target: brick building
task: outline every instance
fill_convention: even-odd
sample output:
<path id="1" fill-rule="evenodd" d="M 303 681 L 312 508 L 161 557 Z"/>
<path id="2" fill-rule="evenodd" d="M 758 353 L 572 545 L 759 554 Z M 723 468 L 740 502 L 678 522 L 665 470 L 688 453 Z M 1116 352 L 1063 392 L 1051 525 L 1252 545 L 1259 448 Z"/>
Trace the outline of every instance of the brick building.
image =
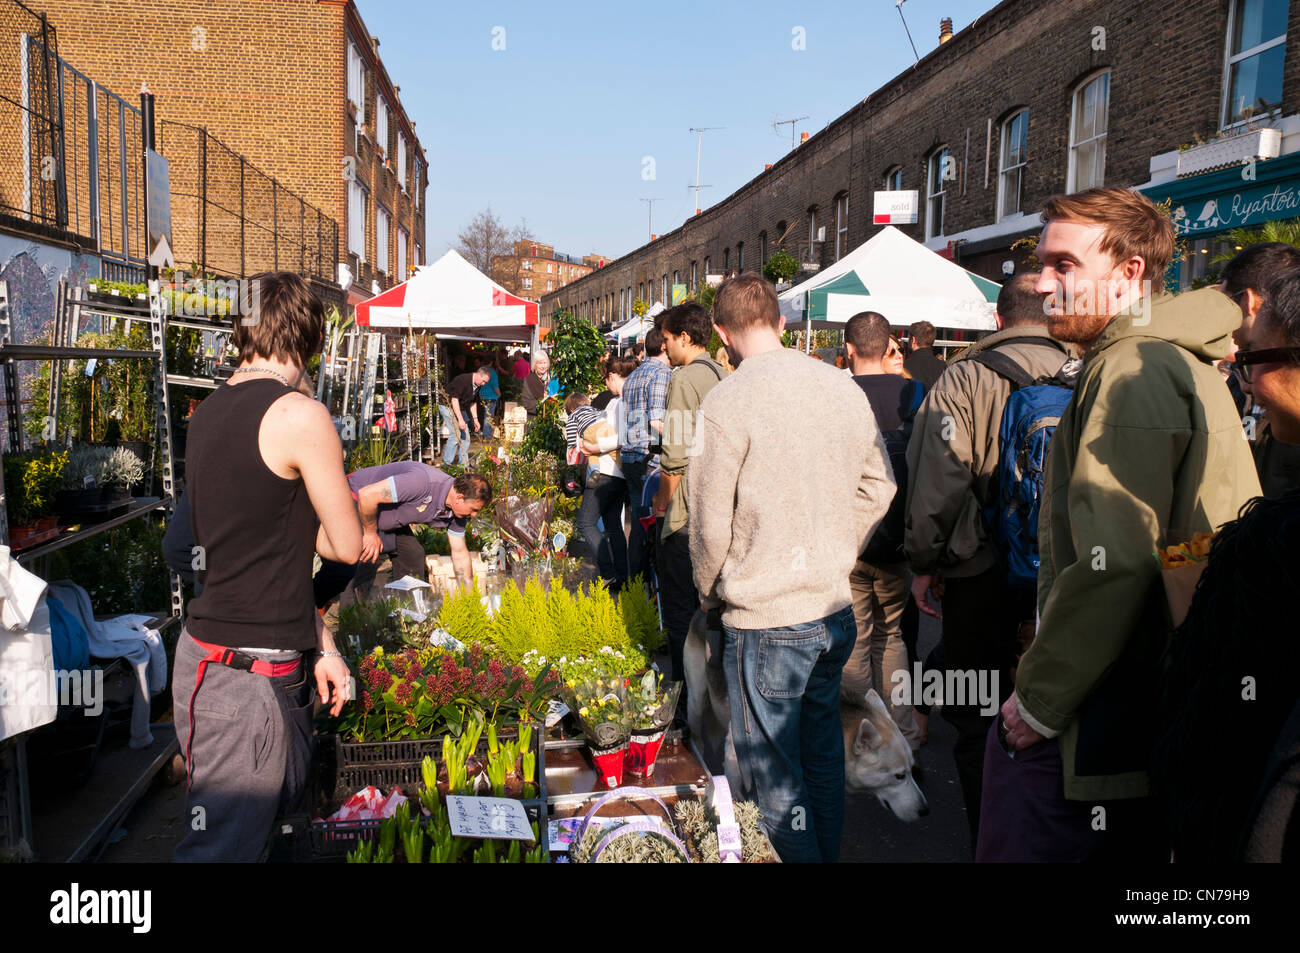
<path id="1" fill-rule="evenodd" d="M 1300 215 L 1300 52 L 1288 34 L 1288 23 L 1300 23 L 1300 0 L 1188 0 L 1159 15 L 1138 0 L 1005 0 L 730 195 L 675 230 L 542 299 L 543 310 L 572 309 L 596 323 L 630 318 L 633 300 L 668 301 L 673 283 L 695 286 L 707 276 L 759 269 L 777 248 L 814 267 L 827 266 L 874 235 L 873 198 L 879 191 L 918 191 L 918 221 L 903 231 L 978 274 L 995 279 L 1024 266 L 1025 253 L 1011 245 L 1041 229 L 1037 212 L 1051 194 L 1099 185 L 1137 187 L 1171 206 L 1190 253 L 1172 275 L 1181 288 L 1203 279 L 1213 250 L 1225 246 L 1227 228 Z M 1276 142 L 1257 144 L 1258 133 L 1237 136 L 1262 118 L 1277 130 Z M 1214 139 L 1206 147 L 1179 148 Z"/>
<path id="2" fill-rule="evenodd" d="M 404 280 L 424 260 L 426 161 L 412 122 L 401 106 L 398 86 L 390 78 L 379 55 L 380 40 L 368 32 L 352 0 L 214 0 L 198 5 L 176 0 L 37 0 L 36 6 L 58 26 L 59 53 L 80 70 L 125 95 L 146 82 L 156 98 L 160 151 L 167 155 L 168 135 L 176 142 L 187 127 L 201 127 L 338 223 L 338 262 L 352 274 L 351 300 L 368 297 L 375 282 L 383 289 Z M 255 193 L 244 200 L 275 204 L 276 196 Z M 220 171 L 238 181 L 239 168 Z M 186 250 L 178 247 L 178 258 L 186 261 Z"/>
<path id="3" fill-rule="evenodd" d="M 539 301 L 544 295 L 556 291 L 602 267 L 610 260 L 607 256 L 592 254 L 578 257 L 555 252 L 554 247 L 529 239 L 515 242 L 512 255 L 494 257 L 491 266 L 493 279 L 513 293 L 532 301 Z"/>

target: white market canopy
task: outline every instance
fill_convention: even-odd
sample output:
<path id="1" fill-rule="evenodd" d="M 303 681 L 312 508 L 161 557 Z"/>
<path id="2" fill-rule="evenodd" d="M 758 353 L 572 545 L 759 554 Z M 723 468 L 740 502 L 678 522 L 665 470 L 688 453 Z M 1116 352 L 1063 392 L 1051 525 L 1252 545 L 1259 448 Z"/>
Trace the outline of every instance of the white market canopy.
<path id="1" fill-rule="evenodd" d="M 645 335 L 654 327 L 654 318 L 666 309 L 662 302 L 655 302 L 644 315 L 626 322 L 607 336 L 613 337 L 620 345 L 630 341 L 635 342 L 643 340 Z"/>
<path id="2" fill-rule="evenodd" d="M 918 243 L 890 225 L 830 267 L 779 295 L 781 311 L 789 326 L 811 322 L 813 329 L 842 326 L 855 314 L 868 309 L 884 315 L 893 327 L 905 327 L 922 319 L 941 329 L 995 330 L 994 305 L 1001 286 L 964 269 Z"/>
<path id="3" fill-rule="evenodd" d="M 443 336 L 506 342 L 526 342 L 531 340 L 538 321 L 538 304 L 512 294 L 483 274 L 455 251 L 451 249 L 433 264 L 420 267 L 410 279 L 356 306 L 356 322 L 359 327 L 378 329 L 385 328 L 431 330 Z"/>

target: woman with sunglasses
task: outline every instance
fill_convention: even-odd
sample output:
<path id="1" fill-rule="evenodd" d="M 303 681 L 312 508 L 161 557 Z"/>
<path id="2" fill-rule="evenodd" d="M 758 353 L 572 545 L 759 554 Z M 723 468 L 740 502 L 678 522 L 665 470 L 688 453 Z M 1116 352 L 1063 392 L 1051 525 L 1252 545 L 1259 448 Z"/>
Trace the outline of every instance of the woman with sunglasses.
<path id="1" fill-rule="evenodd" d="M 1300 860 L 1300 821 L 1292 817 L 1300 782 L 1300 641 L 1295 637 L 1295 593 L 1300 586 L 1300 490 L 1291 490 L 1277 499 L 1257 498 L 1218 533 L 1187 617 L 1171 639 L 1162 694 L 1161 737 L 1152 776 L 1165 807 L 1176 861 Z M 1272 283 L 1234 363 L 1254 400 L 1264 408 L 1275 439 L 1300 445 L 1300 270 L 1293 270 Z M 1207 755 L 1228 754 L 1232 770 L 1207 770 Z"/>

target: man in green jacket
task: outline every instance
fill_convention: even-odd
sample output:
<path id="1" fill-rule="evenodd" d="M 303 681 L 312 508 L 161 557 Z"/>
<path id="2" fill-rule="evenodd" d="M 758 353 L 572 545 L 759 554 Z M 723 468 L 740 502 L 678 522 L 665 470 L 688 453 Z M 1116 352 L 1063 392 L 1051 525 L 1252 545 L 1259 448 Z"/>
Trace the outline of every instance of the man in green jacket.
<path id="1" fill-rule="evenodd" d="M 1160 860 L 1168 858 L 1147 790 L 1160 660 L 1172 629 L 1155 551 L 1230 521 L 1260 489 L 1240 419 L 1213 362 L 1226 355 L 1241 312 L 1216 288 L 1175 296 L 1150 293 L 1160 286 L 1176 245 L 1172 222 L 1150 200 L 1130 190 L 1107 188 L 1052 198 L 1041 213 L 1045 225 L 1036 253 L 1043 264 L 1040 285 L 1054 338 L 1075 343 L 1084 351 L 1084 366 L 1051 445 L 1040 515 L 1039 624 L 1035 640 L 1019 665 L 1015 688 L 987 742 L 978 861 Z"/>
<path id="2" fill-rule="evenodd" d="M 978 358 L 987 351 L 1002 354 L 1035 380 L 1058 376 L 1070 356 L 1065 345 L 1050 338 L 1035 275 L 1027 272 L 1007 281 L 999 295 L 995 314 L 999 330 L 971 346 L 940 375 L 916 416 L 907 452 L 908 487 L 905 550 L 913 571 L 912 593 L 921 612 L 940 618 L 936 600 L 942 599 L 944 669 L 951 673 L 970 673 L 978 684 L 978 672 L 996 673 L 995 696 L 982 702 L 969 692 L 944 698 L 943 717 L 958 730 L 952 749 L 966 808 L 972 854 L 977 843 L 986 741 L 999 707 L 1011 690 L 1011 674 L 1020 650 L 1017 634 L 1021 624 L 1034 620 L 1035 593 L 1031 587 L 1012 589 L 984 521 L 984 509 L 994 494 L 1000 455 L 999 432 L 1013 384 Z"/>

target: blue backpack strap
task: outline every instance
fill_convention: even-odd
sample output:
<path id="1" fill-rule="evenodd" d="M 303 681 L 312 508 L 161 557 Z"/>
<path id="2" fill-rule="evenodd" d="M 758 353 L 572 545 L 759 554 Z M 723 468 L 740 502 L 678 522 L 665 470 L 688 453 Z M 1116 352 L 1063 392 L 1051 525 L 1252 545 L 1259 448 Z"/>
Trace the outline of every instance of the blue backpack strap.
<path id="1" fill-rule="evenodd" d="M 920 408 L 924 398 L 925 390 L 924 384 L 919 379 L 913 379 L 914 389 L 914 400 L 909 414 L 913 417 Z"/>

